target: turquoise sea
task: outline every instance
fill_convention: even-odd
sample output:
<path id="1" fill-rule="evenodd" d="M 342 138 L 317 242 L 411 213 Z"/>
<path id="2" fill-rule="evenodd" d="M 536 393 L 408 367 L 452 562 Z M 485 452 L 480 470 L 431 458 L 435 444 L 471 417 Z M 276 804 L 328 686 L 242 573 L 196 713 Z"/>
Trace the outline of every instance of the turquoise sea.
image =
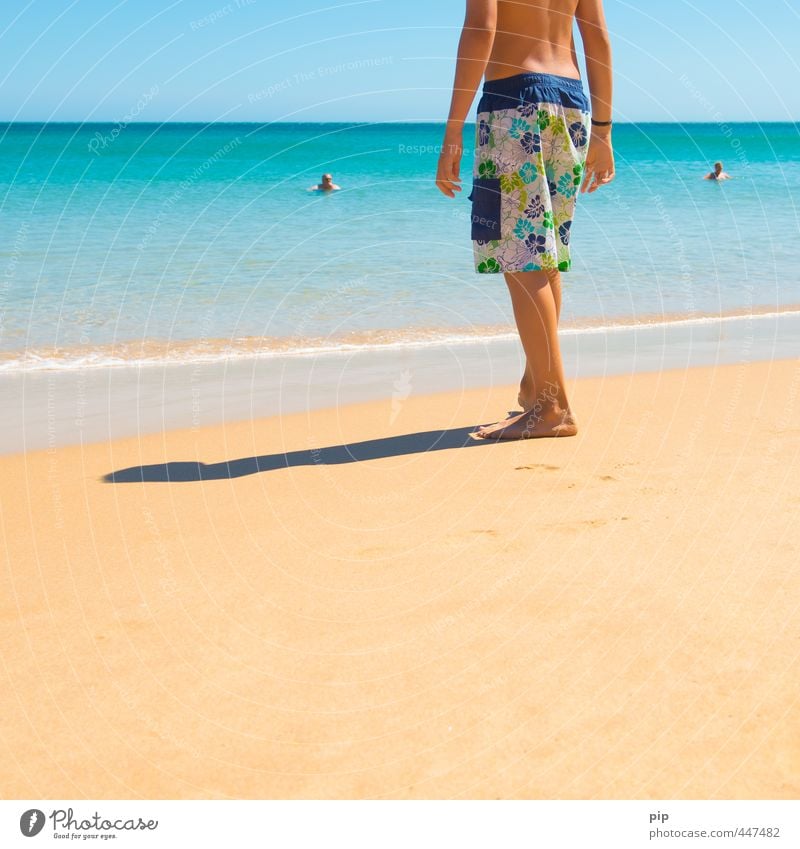
<path id="1" fill-rule="evenodd" d="M 429 345 L 512 333 L 513 320 L 502 276 L 474 274 L 470 256 L 468 187 L 454 202 L 437 193 L 433 181 L 442 128 L 435 124 L 12 124 L 0 124 L 0 370 L 63 368 L 119 362 L 207 359 L 382 345 Z M 617 180 L 593 195 L 580 195 L 572 236 L 574 269 L 565 276 L 562 321 L 569 332 L 596 332 L 603 327 L 800 309 L 800 124 L 680 124 L 621 124 L 614 129 Z M 306 191 L 327 170 L 343 190 L 327 196 Z M 701 179 L 718 158 L 735 179 L 719 184 Z M 466 128 L 463 173 L 469 179 L 473 127 Z"/>

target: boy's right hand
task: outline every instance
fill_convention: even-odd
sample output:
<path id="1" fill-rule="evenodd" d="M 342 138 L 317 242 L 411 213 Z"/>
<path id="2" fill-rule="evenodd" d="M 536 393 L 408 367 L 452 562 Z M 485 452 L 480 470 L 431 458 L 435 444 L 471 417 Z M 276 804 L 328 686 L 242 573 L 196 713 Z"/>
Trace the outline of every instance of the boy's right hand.
<path id="1" fill-rule="evenodd" d="M 590 138 L 589 149 L 585 165 L 584 179 L 581 188 L 581 193 L 591 193 L 601 186 L 609 183 L 614 179 L 615 171 L 613 149 L 610 134 L 602 135 L 593 132 Z"/>

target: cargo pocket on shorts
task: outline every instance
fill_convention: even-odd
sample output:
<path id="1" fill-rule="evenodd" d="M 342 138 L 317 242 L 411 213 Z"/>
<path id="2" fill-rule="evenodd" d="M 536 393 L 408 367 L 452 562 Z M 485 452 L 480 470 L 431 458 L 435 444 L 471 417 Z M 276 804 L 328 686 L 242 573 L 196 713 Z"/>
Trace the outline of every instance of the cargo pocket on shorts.
<path id="1" fill-rule="evenodd" d="M 499 240 L 501 236 L 500 218 L 501 212 L 501 201 L 500 182 L 499 178 L 473 177 L 473 189 L 468 199 L 472 201 L 471 220 L 471 239 L 475 241 L 482 241 Z"/>

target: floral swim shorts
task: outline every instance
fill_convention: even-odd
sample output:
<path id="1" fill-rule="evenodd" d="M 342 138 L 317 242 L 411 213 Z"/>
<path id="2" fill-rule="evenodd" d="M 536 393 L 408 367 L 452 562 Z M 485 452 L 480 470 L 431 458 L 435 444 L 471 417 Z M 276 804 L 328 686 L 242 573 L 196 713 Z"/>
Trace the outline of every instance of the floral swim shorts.
<path id="1" fill-rule="evenodd" d="M 581 80 L 542 73 L 525 73 L 485 82 L 478 106 L 473 177 L 471 228 L 475 268 L 478 273 L 494 273 L 548 269 L 569 270 L 571 266 L 569 242 L 577 195 L 583 176 L 590 133 L 590 107 Z"/>

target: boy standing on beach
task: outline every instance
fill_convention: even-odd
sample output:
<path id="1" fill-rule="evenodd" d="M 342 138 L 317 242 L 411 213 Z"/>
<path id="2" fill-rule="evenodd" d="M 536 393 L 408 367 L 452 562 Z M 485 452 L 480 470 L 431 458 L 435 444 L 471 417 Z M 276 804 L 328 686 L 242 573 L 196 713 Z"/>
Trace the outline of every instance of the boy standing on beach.
<path id="1" fill-rule="evenodd" d="M 465 20 L 461 35 L 450 110 L 435 185 L 449 198 L 459 191 L 463 125 L 481 79 L 485 78 L 478 109 L 472 184 L 471 236 L 477 273 L 504 273 L 527 363 L 518 398 L 523 413 L 476 431 L 477 438 L 513 438 L 573 436 L 578 429 L 567 399 L 557 331 L 561 302 L 561 273 L 571 269 L 570 244 L 571 227 L 578 190 L 591 193 L 614 178 L 614 162 L 611 138 L 612 73 L 610 44 L 601 0 L 467 0 Z M 591 107 L 582 86 L 573 36 L 573 23 L 577 20 L 585 52 Z"/>

